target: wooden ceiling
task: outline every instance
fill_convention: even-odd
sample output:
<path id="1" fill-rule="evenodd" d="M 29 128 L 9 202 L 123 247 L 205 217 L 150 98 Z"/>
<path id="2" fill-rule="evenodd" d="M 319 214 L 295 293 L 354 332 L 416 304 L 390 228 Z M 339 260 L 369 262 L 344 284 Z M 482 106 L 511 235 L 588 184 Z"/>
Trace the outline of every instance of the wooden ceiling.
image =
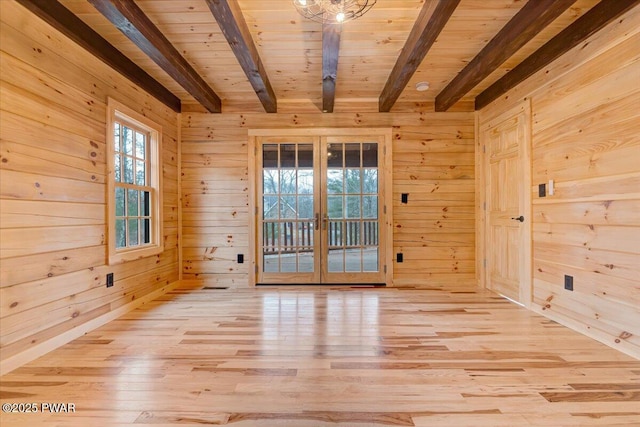
<path id="1" fill-rule="evenodd" d="M 176 111 L 246 112 L 371 111 L 471 111 L 486 104 L 636 4 L 638 0 L 580 0 L 380 0 L 365 16 L 336 28 L 309 21 L 298 14 L 289 0 L 58 0 L 17 0 L 152 93 Z M 416 92 L 415 83 L 428 80 L 430 89 L 424 92 Z"/>

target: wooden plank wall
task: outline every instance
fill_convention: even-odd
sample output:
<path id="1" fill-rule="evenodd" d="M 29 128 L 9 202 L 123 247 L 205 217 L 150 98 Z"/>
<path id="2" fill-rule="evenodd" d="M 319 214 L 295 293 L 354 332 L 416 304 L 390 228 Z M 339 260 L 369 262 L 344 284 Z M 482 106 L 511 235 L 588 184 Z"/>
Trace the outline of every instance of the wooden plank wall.
<path id="1" fill-rule="evenodd" d="M 0 340 L 2 360 L 14 359 L 47 341 L 120 308 L 178 279 L 178 115 L 161 104 L 20 6 L 11 1 L 1 1 L 1 27 L 0 202 Z M 109 95 L 163 125 L 164 226 L 165 252 L 157 256 L 115 266 L 106 266 L 106 100 Z M 107 290 L 105 282 L 108 272 L 114 272 L 115 285 Z"/>
<path id="2" fill-rule="evenodd" d="M 236 253 L 248 253 L 248 174 L 247 131 L 251 128 L 366 127 L 393 127 L 394 253 L 403 252 L 405 261 L 394 265 L 394 285 L 455 289 L 475 288 L 474 244 L 474 114 L 467 112 L 435 113 L 429 112 L 385 113 L 347 113 L 325 114 L 315 113 L 283 114 L 245 113 L 217 115 L 193 112 L 183 113 L 182 144 L 183 240 L 184 279 L 202 279 L 214 286 L 247 287 L 247 264 L 236 264 Z M 401 193 L 409 193 L 409 204 L 400 204 Z"/>
<path id="3" fill-rule="evenodd" d="M 497 114 L 527 96 L 531 97 L 533 118 L 532 129 L 533 279 L 533 309 L 630 354 L 640 356 L 640 6 L 636 8 L 547 67 L 482 111 L 483 116 Z M 555 180 L 556 194 L 543 198 L 537 196 L 537 185 Z M 564 275 L 574 276 L 574 292 L 564 289 Z"/>

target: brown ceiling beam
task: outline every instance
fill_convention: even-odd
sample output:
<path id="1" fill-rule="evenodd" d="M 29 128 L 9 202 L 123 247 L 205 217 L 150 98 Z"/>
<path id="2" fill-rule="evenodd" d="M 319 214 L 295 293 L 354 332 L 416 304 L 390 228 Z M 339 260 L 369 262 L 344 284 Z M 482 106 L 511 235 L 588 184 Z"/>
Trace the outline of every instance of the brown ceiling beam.
<path id="1" fill-rule="evenodd" d="M 236 0 L 206 0 L 209 7 L 243 70 L 267 113 L 277 113 L 277 99 L 259 55 L 246 22 Z"/>
<path id="2" fill-rule="evenodd" d="M 87 0 L 137 46 L 209 111 L 213 113 L 221 113 L 221 100 L 217 95 L 180 54 L 177 50 L 136 4 L 133 0 Z"/>
<path id="3" fill-rule="evenodd" d="M 480 52 L 436 97 L 435 111 L 446 111 L 514 54 L 523 46 L 571 6 L 577 0 L 529 0 L 522 8 L 498 33 Z"/>
<path id="4" fill-rule="evenodd" d="M 601 29 L 616 18 L 640 3 L 640 0 L 622 0 L 610 1 L 604 0 L 595 6 L 573 23 L 562 31 L 505 75 L 477 96 L 475 100 L 475 110 L 481 109 L 568 51 Z"/>
<path id="5" fill-rule="evenodd" d="M 432 0 L 424 3 L 420 13 L 390 75 L 386 82 L 379 98 L 379 112 L 389 112 L 428 52 L 456 8 L 460 0 Z"/>
<path id="6" fill-rule="evenodd" d="M 323 102 L 322 111 L 328 113 L 332 113 L 334 109 L 338 62 L 342 25 L 336 24 L 323 24 L 322 31 L 322 50 L 323 54 L 322 71 L 323 76 L 322 81 L 323 92 L 322 97 Z"/>
<path id="7" fill-rule="evenodd" d="M 127 78 L 174 111 L 181 112 L 181 101 L 172 93 L 128 58 L 75 15 L 56 0 L 16 0 L 23 6 L 90 53 Z"/>

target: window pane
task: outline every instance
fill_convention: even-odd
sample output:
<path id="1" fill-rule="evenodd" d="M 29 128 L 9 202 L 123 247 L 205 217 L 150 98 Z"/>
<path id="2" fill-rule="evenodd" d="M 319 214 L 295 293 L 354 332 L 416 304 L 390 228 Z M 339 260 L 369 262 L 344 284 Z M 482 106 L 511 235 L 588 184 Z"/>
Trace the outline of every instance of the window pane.
<path id="1" fill-rule="evenodd" d="M 128 221 L 127 219 L 128 225 L 128 229 L 129 237 L 128 246 L 135 246 L 139 245 L 138 234 L 138 220 L 136 219 L 129 219 Z"/>
<path id="2" fill-rule="evenodd" d="M 150 227 L 150 219 L 141 219 L 140 222 L 140 227 L 141 243 L 143 244 L 147 244 L 151 242 Z"/>
<path id="3" fill-rule="evenodd" d="M 295 148 L 297 147 L 293 144 L 281 144 L 280 147 L 280 168 L 295 168 L 296 153 Z"/>
<path id="4" fill-rule="evenodd" d="M 114 123 L 114 151 L 117 153 L 122 151 L 121 145 L 120 132 L 121 127 L 119 123 L 115 122 L 117 123 Z"/>
<path id="5" fill-rule="evenodd" d="M 361 180 L 361 173 L 360 169 L 348 169 L 345 171 L 346 179 L 346 193 L 356 194 L 361 192 L 361 188 L 360 184 Z"/>
<path id="6" fill-rule="evenodd" d="M 127 189 L 127 216 L 139 216 L 138 205 L 138 190 Z"/>
<path id="7" fill-rule="evenodd" d="M 278 146 L 275 144 L 268 144 L 263 146 L 263 168 L 278 168 Z"/>
<path id="8" fill-rule="evenodd" d="M 343 168 L 343 151 L 342 153 L 343 145 L 341 144 L 328 144 L 327 163 L 329 167 L 334 167 Z"/>
<path id="9" fill-rule="evenodd" d="M 144 161 L 137 160 L 136 163 L 136 185 L 140 185 L 142 186 L 146 185 L 146 176 L 145 165 Z"/>
<path id="10" fill-rule="evenodd" d="M 360 144 L 345 144 L 345 165 L 347 168 L 351 167 L 352 168 L 359 168 L 361 164 L 360 159 Z"/>
<path id="11" fill-rule="evenodd" d="M 150 216 L 151 214 L 151 196 L 150 192 L 146 191 L 141 191 L 141 215 L 144 216 Z"/>
<path id="12" fill-rule="evenodd" d="M 122 248 L 126 246 L 126 239 L 125 220 L 121 219 L 117 219 L 115 223 L 115 236 L 116 248 Z"/>
<path id="13" fill-rule="evenodd" d="M 126 183 L 133 184 L 133 161 L 131 157 L 124 156 L 124 182 Z"/>
<path id="14" fill-rule="evenodd" d="M 140 133 L 136 132 L 135 137 L 135 155 L 136 157 L 141 159 L 145 159 L 146 146 L 145 139 L 146 141 L 145 135 Z"/>
<path id="15" fill-rule="evenodd" d="M 133 131 L 124 125 L 122 128 L 123 129 L 124 149 L 125 154 L 133 156 Z"/>
<path id="16" fill-rule="evenodd" d="M 125 189 L 121 187 L 116 187 L 115 192 L 115 214 L 117 217 L 121 217 L 125 216 Z"/>
<path id="17" fill-rule="evenodd" d="M 114 176 L 115 182 L 121 182 L 122 178 L 121 163 L 121 158 L 120 154 L 116 154 L 114 160 L 114 172 L 115 172 Z"/>

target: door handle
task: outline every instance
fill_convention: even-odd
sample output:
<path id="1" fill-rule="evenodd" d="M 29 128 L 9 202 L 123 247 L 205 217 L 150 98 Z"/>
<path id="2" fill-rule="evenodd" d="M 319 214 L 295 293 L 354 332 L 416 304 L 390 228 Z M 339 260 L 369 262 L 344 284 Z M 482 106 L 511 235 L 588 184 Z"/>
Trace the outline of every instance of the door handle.
<path id="1" fill-rule="evenodd" d="M 515 220 L 520 222 L 524 222 L 524 216 L 520 215 L 519 217 L 513 217 L 510 219 Z"/>
<path id="2" fill-rule="evenodd" d="M 326 230 L 327 228 L 328 221 L 329 219 L 328 214 L 325 213 L 323 217 L 323 230 Z"/>
<path id="3" fill-rule="evenodd" d="M 316 213 L 315 216 L 314 222 L 314 226 L 315 230 L 319 230 L 319 213 Z"/>

